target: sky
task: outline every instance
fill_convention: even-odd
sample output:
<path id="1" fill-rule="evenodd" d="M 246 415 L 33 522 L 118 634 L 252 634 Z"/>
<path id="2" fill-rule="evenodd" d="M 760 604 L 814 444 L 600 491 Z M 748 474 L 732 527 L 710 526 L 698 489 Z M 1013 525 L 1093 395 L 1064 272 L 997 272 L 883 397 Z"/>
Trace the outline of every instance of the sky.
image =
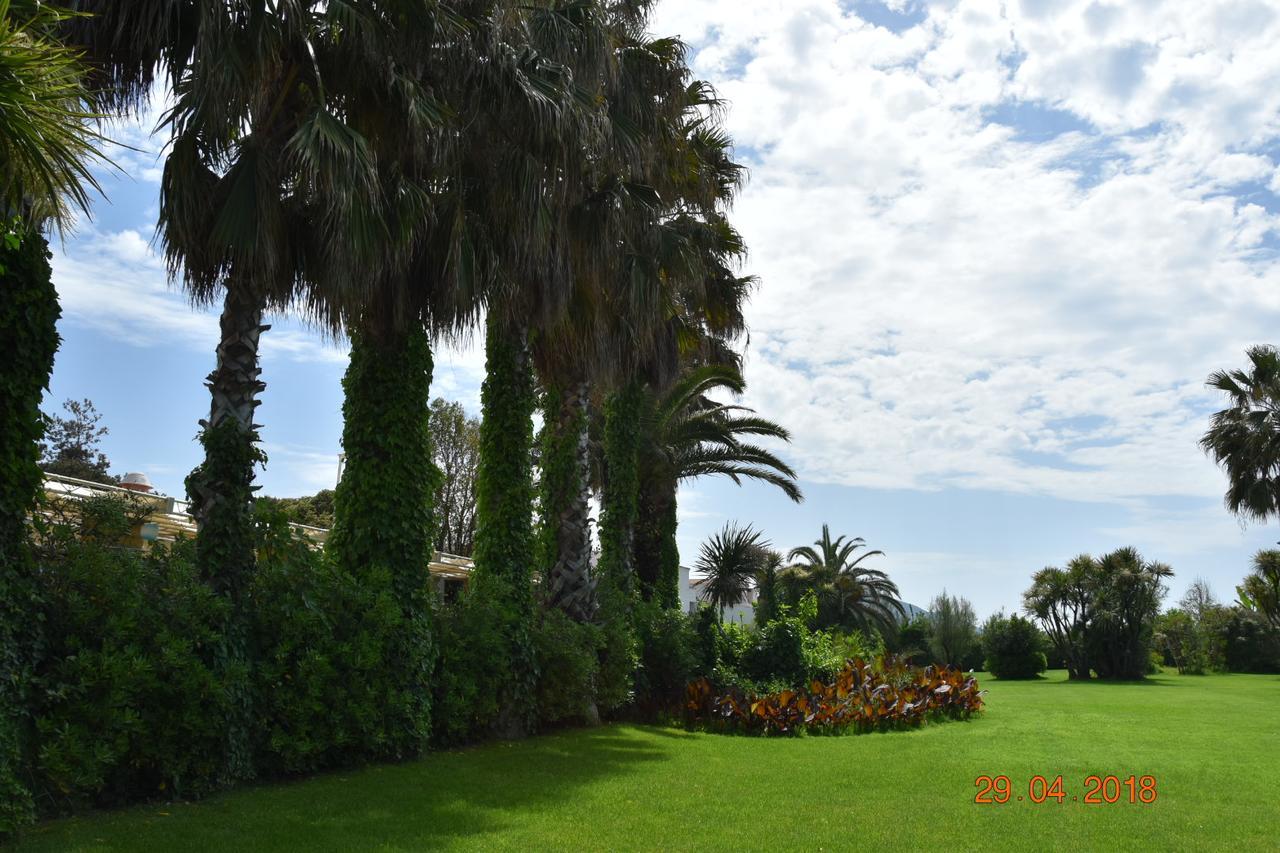
<path id="1" fill-rule="evenodd" d="M 871 562 L 896 580 L 905 600 L 924 605 L 943 589 L 971 600 L 979 614 L 1015 610 L 1034 570 L 1129 544 L 1174 568 L 1170 603 L 1198 576 L 1229 602 L 1255 551 L 1280 539 L 1272 526 L 1242 525 L 1222 507 L 1225 478 L 1196 444 L 1221 400 L 1203 384 L 1213 370 L 1243 366 L 1248 346 L 1280 340 L 1280 0 L 958 0 L 667 0 L 658 4 L 652 30 L 685 39 L 696 75 L 713 83 L 729 105 L 726 122 L 751 177 L 732 214 L 751 250 L 744 269 L 761 280 L 751 304 L 745 403 L 789 427 L 794 438 L 781 452 L 798 469 L 807 500 L 797 506 L 767 486 L 701 480 L 682 488 L 680 542 L 684 563 L 695 561 L 699 543 L 729 521 L 755 526 L 782 551 L 817 539 L 824 524 L 886 552 Z M 45 410 L 68 398 L 92 398 L 111 432 L 103 443 L 117 473 L 140 470 L 171 495 L 198 460 L 197 422 L 209 410 L 203 380 L 212 367 L 217 314 L 193 308 L 169 281 L 154 248 L 160 155 L 152 116 L 113 129 L 120 173 L 103 176 L 108 198 L 53 250 L 63 338 Z M 263 493 L 285 497 L 333 486 L 340 447 L 344 347 L 283 316 L 263 338 Z M 434 391 L 477 413 L 483 358 L 474 345 L 438 352 Z"/>

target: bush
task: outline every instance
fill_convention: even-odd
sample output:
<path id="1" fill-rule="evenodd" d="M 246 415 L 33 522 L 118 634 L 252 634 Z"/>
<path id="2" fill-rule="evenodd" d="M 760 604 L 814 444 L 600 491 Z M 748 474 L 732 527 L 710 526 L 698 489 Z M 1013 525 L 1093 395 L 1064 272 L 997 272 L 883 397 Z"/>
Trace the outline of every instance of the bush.
<path id="1" fill-rule="evenodd" d="M 984 668 L 999 679 L 1034 679 L 1047 668 L 1047 660 L 1043 651 L 1039 631 L 1031 622 L 1015 614 L 1007 618 L 1000 614 L 995 614 L 985 623 L 982 635 L 982 648 L 985 654 Z"/>
<path id="2" fill-rule="evenodd" d="M 758 631 L 755 641 L 747 649 L 742 673 L 760 683 L 776 682 L 797 688 L 807 682 L 808 670 L 805 652 L 805 643 L 810 634 L 798 618 L 784 617 L 770 622 Z"/>
<path id="3" fill-rule="evenodd" d="M 128 508 L 86 503 L 86 522 L 70 529 L 56 525 L 40 539 L 42 616 L 47 639 L 37 670 L 31 712 L 37 736 L 30 774 L 43 812 L 59 812 L 85 805 L 113 805 L 156 797 L 195 797 L 223 784 L 229 696 L 253 695 L 252 760 L 257 775 L 280 776 L 402 755 L 406 714 L 422 705 L 402 689 L 392 666 L 405 615 L 391 592 L 391 578 L 371 573 L 359 581 L 294 535 L 280 515 L 260 514 L 256 529 L 258 564 L 247 593 L 252 665 L 214 666 L 221 650 L 228 603 L 200 579 L 192 541 L 144 553 L 112 544 L 129 522 Z M 411 724 L 425 730 L 428 720 L 419 716 Z M 464 718 L 475 719 L 473 702 Z"/>
<path id="4" fill-rule="evenodd" d="M 907 659 L 911 664 L 923 666 L 931 661 L 930 649 L 934 627 L 926 614 L 918 614 L 909 620 L 898 626 L 897 630 L 886 645 L 889 652 Z"/>
<path id="5" fill-rule="evenodd" d="M 452 605 L 438 606 L 433 617 L 438 652 L 432 681 L 433 697 L 433 744 L 437 746 L 455 746 L 473 741 L 490 733 L 498 717 L 501 674 L 508 671 L 508 647 L 501 628 L 503 621 L 493 606 L 468 592 Z"/>
<path id="6" fill-rule="evenodd" d="M 639 646 L 639 662 L 634 679 L 637 710 L 643 715 L 651 717 L 678 707 L 688 682 L 711 671 L 714 667 L 704 669 L 699 651 L 699 637 L 690 618 L 680 611 L 662 607 L 656 602 L 641 602 L 636 609 L 636 623 Z"/>
<path id="7" fill-rule="evenodd" d="M 81 805 L 114 805 L 145 797 L 198 795 L 213 788 L 222 765 L 226 695 L 230 687 L 208 663 L 217 644 L 226 604 L 198 580 L 191 542 L 146 554 L 92 544 L 70 545 L 56 563 L 46 563 L 41 574 L 46 645 L 37 674 L 33 707 L 38 745 L 33 771 L 37 798 L 44 811 L 62 811 Z M 226 672 L 223 678 L 247 678 L 242 670 Z"/>
<path id="8" fill-rule="evenodd" d="M 1280 633 L 1273 629 L 1256 612 L 1241 608 L 1234 608 L 1221 628 L 1227 668 L 1233 672 L 1260 673 L 1280 673 Z"/>
<path id="9" fill-rule="evenodd" d="M 595 696 L 599 665 L 599 650 L 605 638 L 600 627 L 576 622 L 558 608 L 543 608 L 535 621 L 533 639 L 539 674 L 537 691 L 538 719 L 543 725 L 587 721 L 591 717 L 589 710 L 596 700 Z"/>
<path id="10" fill-rule="evenodd" d="M 714 628 L 714 637 L 713 680 L 719 684 L 732 684 L 749 677 L 747 669 L 756 641 L 755 632 L 746 626 L 734 623 L 715 623 Z"/>
<path id="11" fill-rule="evenodd" d="M 360 582 L 329 557 L 314 550 L 290 530 L 282 514 L 263 517 L 257 569 L 251 587 L 251 626 L 255 655 L 252 675 L 256 764 L 260 773 L 270 776 L 299 773 L 400 755 L 397 728 L 410 712 L 409 702 L 386 662 L 394 657 L 396 638 L 404 616 L 390 589 L 390 575 L 373 573 Z"/>

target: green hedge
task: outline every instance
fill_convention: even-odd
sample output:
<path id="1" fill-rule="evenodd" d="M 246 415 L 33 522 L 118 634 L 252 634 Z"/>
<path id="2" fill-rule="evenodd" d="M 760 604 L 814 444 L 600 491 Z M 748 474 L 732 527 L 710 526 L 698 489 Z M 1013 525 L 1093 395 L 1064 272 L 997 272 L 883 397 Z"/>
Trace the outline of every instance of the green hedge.
<path id="1" fill-rule="evenodd" d="M 44 421 L 38 409 L 51 372 L 59 340 L 55 324 L 61 312 L 51 278 L 48 245 L 39 233 L 21 231 L 15 222 L 0 224 L 0 363 L 0 840 L 31 819 L 33 806 L 28 786 L 21 780 L 21 768 L 30 761 L 32 727 L 27 709 L 34 657 L 40 644 L 39 623 L 30 617 L 38 602 L 33 563 L 27 545 L 26 518 L 34 503 L 42 481 L 37 462 Z"/>

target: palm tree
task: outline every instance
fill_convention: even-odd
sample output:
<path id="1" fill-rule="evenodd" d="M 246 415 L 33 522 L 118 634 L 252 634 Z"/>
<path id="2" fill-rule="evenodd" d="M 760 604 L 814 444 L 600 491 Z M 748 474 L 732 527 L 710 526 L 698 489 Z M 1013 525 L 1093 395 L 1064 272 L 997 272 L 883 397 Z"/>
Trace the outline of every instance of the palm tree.
<path id="1" fill-rule="evenodd" d="M 1147 670 L 1153 624 L 1160 611 L 1160 604 L 1167 590 L 1163 582 L 1174 574 L 1168 565 L 1144 558 L 1132 547 L 1118 549 L 1095 561 L 1093 616 L 1088 634 L 1090 662 L 1101 678 L 1139 679 L 1143 677 Z"/>
<path id="2" fill-rule="evenodd" d="M 675 99 L 680 106 L 680 125 L 671 146 L 676 164 L 657 183 L 662 215 L 641 229 L 628 254 L 626 280 L 653 281 L 669 306 L 665 314 L 650 318 L 651 337 L 641 346 L 629 346 L 620 386 L 606 400 L 603 413 L 600 574 L 618 579 L 615 584 L 628 594 L 636 584 L 636 525 L 640 509 L 640 464 L 644 412 L 648 393 L 670 389 L 683 363 L 739 364 L 729 345 L 746 331 L 742 308 L 754 278 L 737 276 L 730 267 L 745 255 L 745 246 L 722 214 L 741 185 L 744 169 L 732 161 L 730 140 L 713 121 L 722 106 L 713 89 L 699 80 L 684 86 Z M 653 591 L 650 583 L 638 584 L 646 598 Z"/>
<path id="3" fill-rule="evenodd" d="M 1256 346 L 1248 350 L 1249 370 L 1217 371 L 1208 378 L 1207 386 L 1228 395 L 1229 407 L 1213 415 L 1210 426 L 1199 444 L 1228 474 L 1228 487 L 1224 501 L 1230 510 L 1244 518 L 1261 522 L 1280 514 L 1280 352 L 1273 346 Z"/>
<path id="4" fill-rule="evenodd" d="M 33 561 L 27 547 L 27 522 L 43 480 L 36 463 L 44 426 L 39 406 L 51 372 L 59 340 L 56 329 L 59 307 L 52 280 L 44 228 L 49 219 L 63 226 L 74 208 L 87 211 L 91 193 L 98 188 L 90 168 L 99 157 L 93 143 L 101 138 L 90 123 L 99 116 L 90 106 L 79 57 L 56 38 L 67 15 L 48 4 L 25 0 L 0 0 L 0 336 L 6 352 L 0 362 L 0 526 L 0 660 L 0 840 L 33 815 L 33 805 L 20 768 L 29 750 L 30 725 L 26 701 L 39 642 Z"/>
<path id="5" fill-rule="evenodd" d="M 769 548 L 765 553 L 756 571 L 754 581 L 757 592 L 757 598 L 755 618 L 756 624 L 762 626 L 772 621 L 778 616 L 783 592 L 781 574 L 784 568 L 782 554 Z"/>
<path id="6" fill-rule="evenodd" d="M 592 575 L 588 500 L 592 483 L 588 432 L 591 404 L 613 388 L 625 401 L 637 398 L 639 365 L 667 315 L 672 280 L 635 264 L 640 245 L 661 219 L 667 169 L 682 123 L 687 68 L 679 41 L 646 37 L 647 2 L 628 10 L 625 3 L 611 6 L 607 27 L 614 45 L 600 90 L 609 105 L 607 143 L 585 152 L 586 159 L 600 163 L 595 174 L 586 174 L 564 235 L 571 282 L 570 297 L 534 339 L 535 364 L 544 389 L 545 425 L 542 440 L 542 558 L 550 601 L 581 619 L 592 619 L 601 603 L 597 582 L 604 579 L 603 597 L 613 601 L 607 620 L 628 619 L 631 583 L 627 532 L 634 518 L 634 488 L 628 485 L 628 465 L 614 465 L 606 478 L 598 578 Z M 634 455 L 634 433 L 616 428 L 607 431 L 607 449 L 616 461 Z"/>
<path id="7" fill-rule="evenodd" d="M 1280 630 L 1280 550 L 1261 550 L 1253 557 L 1253 572 L 1246 577 L 1241 585 L 1237 587 L 1237 594 L 1242 605 L 1263 615 L 1274 629 Z"/>
<path id="8" fill-rule="evenodd" d="M 162 182 L 160 230 L 171 272 L 198 304 L 221 302 L 221 336 L 212 375 L 210 415 L 201 425 L 206 458 L 187 480 L 198 525 L 197 560 L 212 587 L 231 601 L 224 650 L 216 664 L 237 667 L 247 658 L 243 597 L 254 565 L 253 484 L 255 465 L 262 460 L 253 416 L 263 387 L 257 356 L 265 312 L 295 307 L 332 332 L 351 329 L 356 353 L 348 387 L 376 394 L 391 386 L 401 421 L 371 428 L 355 417 L 348 426 L 348 486 L 337 494 L 334 549 L 369 571 L 388 566 L 409 633 L 421 628 L 426 606 L 419 577 L 431 545 L 413 529 L 429 522 L 429 475 L 414 481 L 387 510 L 381 529 L 396 536 L 348 536 L 351 494 L 367 504 L 371 492 L 355 487 L 368 464 L 420 471 L 430 468 L 425 430 L 402 422 L 416 391 L 425 413 L 430 357 L 420 314 L 405 309 L 394 300 L 420 231 L 404 223 L 424 221 L 425 166 L 439 146 L 443 111 L 426 76 L 428 60 L 461 54 L 450 12 L 426 3 L 416 10 L 391 4 L 329 4 L 313 0 L 268 13 L 258 5 L 155 1 L 125 4 L 88 2 L 95 14 L 75 30 L 102 79 L 120 86 L 109 96 L 127 107 L 143 102 L 155 77 L 166 77 L 176 99 L 163 124 L 171 135 Z M 237 718 L 229 727 L 227 776 L 247 775 L 247 694 L 236 696 Z M 405 676 L 405 691 L 425 699 L 422 672 Z M 356 404 L 350 410 L 379 418 L 389 409 Z M 407 652 L 393 656 L 409 671 L 422 669 Z M 418 747 L 388 741 L 391 754 L 407 754 Z M 395 459 L 386 461 L 387 442 L 394 442 Z"/>
<path id="9" fill-rule="evenodd" d="M 1080 555 L 1070 561 L 1065 569 L 1047 567 L 1033 574 L 1033 584 L 1023 595 L 1024 611 L 1038 619 L 1066 663 L 1069 680 L 1089 680 L 1090 666 L 1086 640 L 1093 614 L 1097 561 L 1089 555 Z"/>
<path id="10" fill-rule="evenodd" d="M 770 545 L 750 525 L 742 529 L 730 523 L 701 546 L 700 555 L 695 567 L 704 576 L 699 597 L 716 608 L 722 621 L 725 608 L 730 608 L 744 601 L 752 588 Z"/>
<path id="11" fill-rule="evenodd" d="M 772 451 L 744 439 L 760 437 L 789 441 L 789 432 L 779 424 L 760 417 L 747 407 L 717 402 L 707 395 L 725 390 L 737 396 L 745 391 L 745 382 L 734 366 L 709 365 L 692 369 L 659 398 L 649 395 L 642 416 L 640 510 L 635 543 L 635 563 L 642 591 L 669 607 L 678 607 L 679 558 L 675 540 L 677 523 L 676 499 L 679 483 L 706 476 L 725 476 L 740 485 L 746 479 L 774 485 L 795 502 L 804 500 L 792 469 Z"/>
<path id="12" fill-rule="evenodd" d="M 811 546 L 798 547 L 789 552 L 787 559 L 795 563 L 784 572 L 790 583 L 815 593 L 819 601 L 819 619 L 826 624 L 865 630 L 891 630 L 905 614 L 898 589 L 885 573 L 862 566 L 863 560 L 884 554 L 878 550 L 859 551 L 867 547 L 861 537 L 851 538 L 842 535 L 832 540 L 829 525 L 823 524 L 822 537 Z"/>

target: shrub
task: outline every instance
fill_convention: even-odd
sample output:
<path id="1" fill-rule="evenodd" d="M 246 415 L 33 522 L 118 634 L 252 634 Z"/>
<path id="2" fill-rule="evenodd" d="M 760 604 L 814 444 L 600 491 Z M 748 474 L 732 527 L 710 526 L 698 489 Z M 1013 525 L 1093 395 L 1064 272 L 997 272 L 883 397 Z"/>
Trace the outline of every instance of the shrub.
<path id="1" fill-rule="evenodd" d="M 1015 614 L 1007 618 L 1000 614 L 995 614 L 985 623 L 982 635 L 982 647 L 985 654 L 984 668 L 999 679 L 1034 679 L 1047 668 L 1047 660 L 1042 648 L 1039 632 L 1031 622 Z"/>
<path id="2" fill-rule="evenodd" d="M 403 720 L 419 705 L 398 688 L 399 679 L 387 662 L 393 659 L 404 614 L 392 594 L 390 575 L 374 571 L 358 581 L 331 558 L 314 550 L 289 529 L 283 515 L 273 511 L 269 516 L 262 514 L 258 566 L 251 586 L 251 628 L 254 648 L 253 691 L 255 753 L 258 772 L 270 776 L 303 772 L 400 755 L 398 732 Z"/>
<path id="3" fill-rule="evenodd" d="M 778 682 L 791 686 L 799 686 L 807 680 L 808 670 L 805 652 L 805 643 L 809 633 L 799 619 L 792 617 L 784 617 L 770 622 L 759 630 L 754 642 L 747 649 L 743 669 L 746 676 L 759 682 Z"/>
<path id="4" fill-rule="evenodd" d="M 718 661 L 719 620 L 715 610 L 707 604 L 701 604 L 692 615 L 692 623 L 695 634 L 695 651 L 699 671 L 707 675 L 716 668 Z"/>
<path id="5" fill-rule="evenodd" d="M 718 624 L 714 628 L 714 646 L 715 652 L 713 670 L 717 683 L 728 684 L 734 683 L 747 676 L 746 668 L 756 642 L 754 631 L 746 626 L 734 623 Z"/>
<path id="6" fill-rule="evenodd" d="M 246 679 L 243 669 L 217 672 L 207 664 L 218 641 L 226 603 L 198 580 L 192 543 L 185 542 L 146 554 L 92 544 L 71 545 L 56 563 L 46 563 L 41 574 L 46 645 L 38 671 L 32 712 L 36 722 L 38 748 L 33 769 L 38 800 L 44 811 L 62 811 L 80 805 L 113 805 L 151 796 L 194 796 L 213 788 L 222 763 L 228 678 Z"/>
<path id="7" fill-rule="evenodd" d="M 599 650 L 604 639 L 602 630 L 597 626 L 576 622 L 558 608 L 543 608 L 535 621 L 533 640 L 539 672 L 537 691 L 538 719 L 543 725 L 589 720 L 589 710 L 594 703 L 599 664 Z"/>
<path id="8" fill-rule="evenodd" d="M 502 630 L 503 623 L 496 606 L 469 591 L 454 604 L 437 607 L 433 621 L 438 652 L 432 683 L 433 695 L 433 743 L 437 746 L 455 746 L 475 740 L 489 733 L 497 720 L 500 709 L 499 700 L 502 674 L 509 671 L 507 657 L 508 645 Z"/>
<path id="9" fill-rule="evenodd" d="M 636 612 L 636 623 L 639 646 L 639 663 L 634 677 L 636 705 L 641 714 L 651 717 L 679 706 L 686 684 L 696 677 L 708 674 L 713 668 L 703 668 L 698 646 L 699 638 L 691 619 L 680 611 L 662 607 L 657 601 L 639 603 Z"/>
<path id="10" fill-rule="evenodd" d="M 886 645 L 888 651 L 904 657 L 914 665 L 924 665 L 931 661 L 930 649 L 933 631 L 932 621 L 924 614 L 917 615 L 898 626 L 897 630 Z"/>
<path id="11" fill-rule="evenodd" d="M 1280 673 L 1280 633 L 1269 626 L 1256 612 L 1242 608 L 1234 608 L 1221 629 L 1227 668 L 1233 672 L 1262 673 Z"/>
<path id="12" fill-rule="evenodd" d="M 686 719 L 689 724 L 715 730 L 765 735 L 794 734 L 805 731 L 828 734 L 875 731 L 918 726 L 929 720 L 964 719 L 982 709 L 982 694 L 975 679 L 949 668 L 902 669 L 885 673 L 860 660 L 850 661 L 831 683 L 814 682 L 801 690 L 790 689 L 759 695 L 736 689 L 718 693 L 706 678 L 691 683 L 686 690 Z"/>

